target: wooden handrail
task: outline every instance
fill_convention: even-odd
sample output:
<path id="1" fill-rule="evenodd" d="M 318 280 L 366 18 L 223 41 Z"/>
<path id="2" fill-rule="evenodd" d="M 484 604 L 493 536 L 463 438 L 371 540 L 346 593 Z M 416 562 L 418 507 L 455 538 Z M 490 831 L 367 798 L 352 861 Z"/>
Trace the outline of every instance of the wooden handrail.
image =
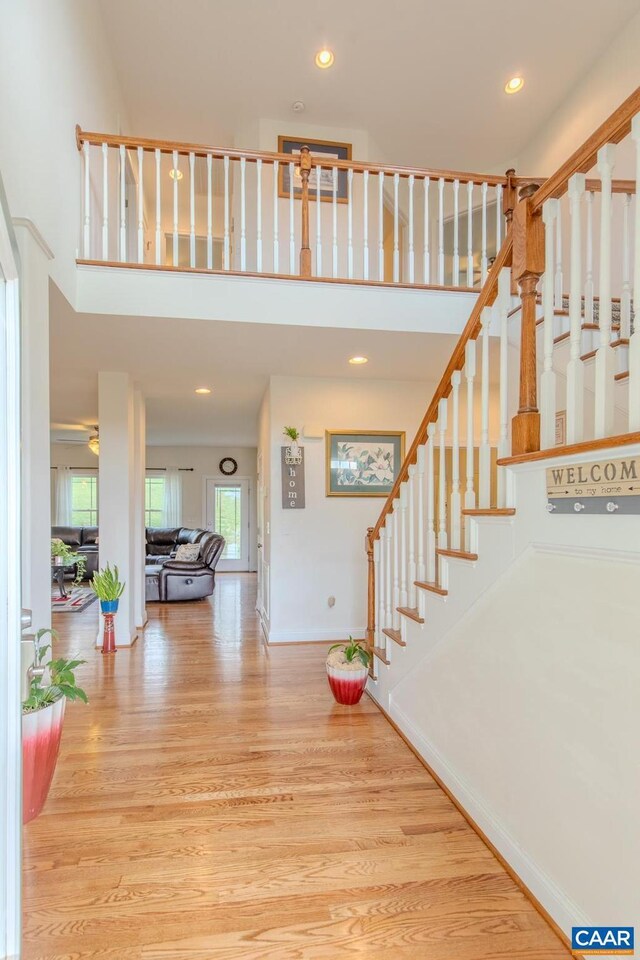
<path id="1" fill-rule="evenodd" d="M 532 211 L 541 210 L 545 201 L 552 198 L 559 198 L 566 191 L 569 179 L 576 173 L 586 173 L 594 166 L 599 149 L 608 143 L 618 143 L 630 132 L 632 119 L 640 110 L 640 87 L 638 87 L 617 109 L 571 156 L 549 179 L 545 181 L 532 199 Z"/>
<path id="2" fill-rule="evenodd" d="M 476 339 L 481 329 L 481 316 L 484 308 L 493 304 L 498 293 L 498 279 L 502 269 L 511 265 L 513 244 L 510 230 L 491 268 L 457 344 L 406 456 L 394 485 L 384 504 L 380 515 L 371 535 L 373 541 L 377 539 L 388 515 L 391 511 L 401 485 L 408 476 L 409 467 L 416 462 L 418 447 L 427 441 L 427 429 L 429 424 L 437 420 L 439 399 L 448 397 L 451 391 L 451 377 L 454 372 L 463 368 L 465 361 L 465 349 L 468 341 Z"/>

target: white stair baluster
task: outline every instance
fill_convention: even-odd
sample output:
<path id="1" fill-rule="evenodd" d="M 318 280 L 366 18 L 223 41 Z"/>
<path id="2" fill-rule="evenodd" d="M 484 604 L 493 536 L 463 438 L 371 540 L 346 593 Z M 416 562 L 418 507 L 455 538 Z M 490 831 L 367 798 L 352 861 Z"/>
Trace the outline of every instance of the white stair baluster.
<path id="1" fill-rule="evenodd" d="M 332 243 L 332 275 L 335 279 L 338 275 L 338 240 L 337 217 L 338 168 L 334 167 L 332 169 L 332 230 L 333 234 Z"/>
<path id="2" fill-rule="evenodd" d="M 246 158 L 241 156 L 240 161 L 240 269 L 242 272 L 246 271 Z"/>
<path id="3" fill-rule="evenodd" d="M 155 152 L 156 192 L 156 206 L 155 217 L 156 221 L 155 234 L 155 259 L 156 265 L 160 265 L 162 261 L 162 219 L 161 196 L 161 150 L 156 147 Z"/>
<path id="4" fill-rule="evenodd" d="M 143 165 L 144 155 L 142 147 L 137 147 L 138 172 L 137 195 L 138 218 L 137 231 L 137 257 L 138 263 L 144 263 L 144 194 Z"/>
<path id="5" fill-rule="evenodd" d="M 84 216 L 83 221 L 83 256 L 86 260 L 91 258 L 91 202 L 90 179 L 90 146 L 89 142 L 85 140 L 82 145 L 82 149 L 84 169 L 84 208 L 83 212 Z"/>
<path id="6" fill-rule="evenodd" d="M 261 274 L 263 267 L 263 249 L 262 226 L 262 161 L 259 157 L 256 162 L 256 271 Z"/>
<path id="7" fill-rule="evenodd" d="M 224 158 L 224 235 L 223 240 L 224 270 L 230 270 L 230 207 L 229 184 L 229 165 L 230 163 L 229 156 L 225 155 Z"/>
<path id="8" fill-rule="evenodd" d="M 475 509 L 476 503 L 474 484 L 474 383 L 476 372 L 476 344 L 475 340 L 469 340 L 465 347 L 465 359 L 464 374 L 466 381 L 467 405 L 466 428 L 466 488 L 464 502 L 465 509 Z M 470 551 L 470 524 L 467 517 L 465 524 L 465 550 Z"/>
<path id="9" fill-rule="evenodd" d="M 447 499 L 446 476 L 446 447 L 445 442 L 447 426 L 447 398 L 441 398 L 438 404 L 438 419 L 437 424 L 439 435 L 439 479 L 438 502 L 438 532 L 437 545 L 439 549 L 446 549 L 448 545 L 447 522 Z"/>
<path id="10" fill-rule="evenodd" d="M 393 283 L 399 282 L 400 276 L 399 247 L 399 173 L 394 173 L 394 210 L 393 215 L 394 219 L 393 224 Z"/>
<path id="11" fill-rule="evenodd" d="M 461 371 L 455 371 L 451 376 L 452 392 L 452 488 L 450 505 L 451 549 L 461 549 L 461 504 L 460 481 L 460 454 L 459 431 L 459 391 L 461 380 Z"/>
<path id="12" fill-rule="evenodd" d="M 511 269 L 503 268 L 498 279 L 498 295 L 497 299 L 500 336 L 499 383 L 500 428 L 498 448 L 498 458 L 507 457 L 511 454 L 509 422 L 509 396 L 508 359 L 509 343 L 508 338 L 509 310 L 511 299 Z M 498 467 L 497 476 L 497 507 L 502 508 L 507 506 L 506 475 L 505 468 Z"/>
<path id="13" fill-rule="evenodd" d="M 567 444 L 581 442 L 584 438 L 584 365 L 581 359 L 582 349 L 582 248 L 581 204 L 585 189 L 585 175 L 576 173 L 570 178 L 568 188 L 571 230 L 570 251 L 570 282 L 569 299 L 570 355 L 567 367 Z M 547 425 L 547 431 L 551 446 L 555 445 L 555 432 L 551 439 L 551 426 Z M 555 408 L 552 414 L 555 422 Z"/>
<path id="14" fill-rule="evenodd" d="M 417 509 L 416 528 L 417 526 L 417 557 L 416 578 L 420 581 L 424 581 L 426 575 L 425 556 L 425 478 L 426 456 L 426 448 L 425 444 L 421 444 L 417 450 L 417 461 L 416 465 L 417 471 L 416 483 Z"/>
<path id="15" fill-rule="evenodd" d="M 555 250 L 556 256 L 554 296 L 556 309 L 563 309 L 563 291 L 564 293 L 562 242 L 562 204 L 559 202 L 556 220 L 556 233 Z"/>
<path id="16" fill-rule="evenodd" d="M 630 249 L 629 226 L 630 220 L 631 194 L 625 194 L 623 198 L 623 236 L 622 259 L 622 283 L 620 325 L 619 338 L 629 339 L 631 322 L 631 290 L 630 267 Z"/>
<path id="17" fill-rule="evenodd" d="M 543 328 L 543 369 L 540 389 L 541 449 L 549 449 L 555 445 L 556 388 L 556 375 L 553 365 L 555 323 L 554 306 L 554 271 L 555 225 L 559 203 L 558 199 L 549 199 L 543 204 L 542 215 L 545 231 L 545 270 L 543 278 L 542 296 L 544 313 Z"/>
<path id="18" fill-rule="evenodd" d="M 347 243 L 347 271 L 348 279 L 353 279 L 353 169 L 349 168 L 347 172 L 347 232 L 348 236 Z"/>
<path id="19" fill-rule="evenodd" d="M 296 271 L 295 236 L 294 195 L 294 186 L 295 164 L 289 161 L 289 272 L 292 276 Z"/>
<path id="20" fill-rule="evenodd" d="M 392 622 L 393 629 L 398 630 L 400 627 L 400 615 L 398 609 L 400 602 L 401 532 L 400 507 L 400 500 L 395 499 L 394 506 L 393 568 Z"/>
<path id="21" fill-rule="evenodd" d="M 488 184 L 484 181 L 481 185 L 482 209 L 482 229 L 481 252 L 481 283 L 483 286 L 487 278 L 488 268 L 487 245 L 487 200 Z"/>
<path id="22" fill-rule="evenodd" d="M 384 600 L 385 612 L 384 623 L 385 627 L 390 628 L 393 622 L 392 605 L 393 579 L 393 544 L 394 522 L 394 516 L 391 512 L 387 517 L 385 525 L 386 533 L 385 543 L 386 565 L 385 590 Z"/>
<path id="23" fill-rule="evenodd" d="M 635 169 L 636 198 L 635 209 L 634 238 L 633 273 L 633 301 L 635 314 L 633 332 L 630 339 L 629 352 L 629 374 L 628 397 L 629 417 L 628 428 L 630 432 L 640 431 L 640 204 L 637 193 L 640 186 L 640 113 L 632 119 L 631 137 L 635 145 L 636 156 Z"/>
<path id="24" fill-rule="evenodd" d="M 408 179 L 409 203 L 409 217 L 408 230 L 409 234 L 408 247 L 408 263 L 409 283 L 415 283 L 415 264 L 414 241 L 414 185 L 415 179 L 412 173 Z"/>
<path id="25" fill-rule="evenodd" d="M 426 493 L 427 515 L 426 560 L 426 577 L 428 582 L 435 583 L 437 578 L 436 545 L 435 514 L 435 446 L 436 422 L 431 422 L 427 428 L 426 461 L 425 486 Z"/>
<path id="26" fill-rule="evenodd" d="M 273 164 L 273 273 L 276 274 L 279 272 L 279 216 L 278 193 L 279 165 L 279 161 L 275 160 Z"/>
<path id="27" fill-rule="evenodd" d="M 460 184 L 458 179 L 455 179 L 453 183 L 454 211 L 453 257 L 453 286 L 459 286 L 460 282 L 460 267 L 459 244 L 459 190 Z"/>
<path id="28" fill-rule="evenodd" d="M 408 556 L 408 488 L 406 480 L 400 487 L 400 601 L 399 605 L 404 608 L 408 605 L 407 582 Z"/>
<path id="29" fill-rule="evenodd" d="M 384 187 L 384 171 L 379 171 L 378 178 L 378 280 L 384 281 Z"/>
<path id="30" fill-rule="evenodd" d="M 102 147 L 103 186 L 102 193 L 103 205 L 102 228 L 102 260 L 109 260 L 109 231 L 108 226 L 109 222 L 108 187 L 108 145 L 103 142 Z"/>
<path id="31" fill-rule="evenodd" d="M 586 193 L 587 224 L 586 247 L 586 264 L 584 298 L 585 299 L 584 312 L 584 322 L 588 324 L 593 324 L 594 320 L 594 292 L 593 269 L 593 208 L 594 194 L 592 190 Z"/>
<path id="32" fill-rule="evenodd" d="M 321 181 L 322 169 L 319 165 L 315 167 L 316 177 L 316 276 L 322 276 L 322 240 L 321 217 Z"/>
<path id="33" fill-rule="evenodd" d="M 612 203 L 612 173 L 614 165 L 615 146 L 610 143 L 599 149 L 597 167 L 601 180 L 601 218 L 599 278 L 599 343 L 595 358 L 595 407 L 594 430 L 596 440 L 613 434 L 614 416 L 615 356 L 610 344 L 611 340 L 611 238 Z"/>
<path id="34" fill-rule="evenodd" d="M 375 633 L 376 639 L 376 645 L 382 647 L 386 647 L 386 637 L 382 632 L 384 624 L 384 567 L 385 559 L 384 544 L 385 528 L 381 528 L 379 538 L 375 539 L 373 544 L 374 550 L 374 575 L 376 610 L 375 609 L 376 619 Z"/>
<path id="35" fill-rule="evenodd" d="M 194 180 L 195 162 L 195 156 L 193 152 L 189 152 L 190 183 L 190 267 L 194 268 L 196 264 L 195 261 L 195 184 Z"/>
<path id="36" fill-rule="evenodd" d="M 363 171 L 363 279 L 369 280 L 369 253 L 368 232 L 369 228 L 368 217 L 368 194 L 369 170 Z"/>
<path id="37" fill-rule="evenodd" d="M 212 233 L 213 227 L 212 200 L 212 155 L 208 153 L 206 158 L 207 168 L 207 269 L 213 269 L 213 237 Z"/>
<path id="38" fill-rule="evenodd" d="M 503 217 L 502 204 L 503 188 L 501 184 L 497 184 L 495 189 L 496 195 L 496 254 L 500 250 L 502 243 L 502 227 Z"/>
<path id="39" fill-rule="evenodd" d="M 467 182 L 467 287 L 472 288 L 474 284 L 473 240 L 473 193 L 474 185 L 472 181 Z"/>
<path id="40" fill-rule="evenodd" d="M 408 469 L 407 493 L 408 503 L 407 517 L 408 527 L 407 599 L 409 608 L 415 608 L 417 604 L 415 582 L 417 575 L 415 543 L 416 517 L 416 467 L 413 463 Z"/>
<path id="41" fill-rule="evenodd" d="M 425 285 L 430 284 L 431 271 L 430 270 L 430 258 L 429 235 L 430 230 L 429 207 L 429 194 L 430 178 L 426 176 L 423 180 L 424 196 L 424 222 L 423 245 L 423 281 Z"/>
<path id="42" fill-rule="evenodd" d="M 173 228 L 172 241 L 173 251 L 172 262 L 174 267 L 178 266 L 179 258 L 178 246 L 179 242 L 178 223 L 178 214 L 179 210 L 178 201 L 178 165 L 179 161 L 178 156 L 178 152 L 173 150 L 173 168 L 174 172 L 173 185 Z"/>
<path id="43" fill-rule="evenodd" d="M 486 307 L 482 310 L 481 319 L 482 356 L 481 361 L 481 441 L 479 451 L 479 493 L 478 504 L 481 509 L 488 509 L 491 505 L 490 489 L 491 475 L 491 451 L 489 439 L 489 348 L 489 336 L 493 315 L 492 308 Z"/>
<path id="44" fill-rule="evenodd" d="M 444 261 L 444 189 L 445 183 L 444 178 L 439 178 L 438 185 L 438 284 L 442 286 L 445 280 Z"/>
<path id="45" fill-rule="evenodd" d="M 120 243 L 119 258 L 121 262 L 127 262 L 127 239 L 126 216 L 126 205 L 127 201 L 126 194 L 126 156 L 124 144 L 119 146 L 120 167 L 119 192 L 120 208 L 120 230 L 119 235 Z"/>

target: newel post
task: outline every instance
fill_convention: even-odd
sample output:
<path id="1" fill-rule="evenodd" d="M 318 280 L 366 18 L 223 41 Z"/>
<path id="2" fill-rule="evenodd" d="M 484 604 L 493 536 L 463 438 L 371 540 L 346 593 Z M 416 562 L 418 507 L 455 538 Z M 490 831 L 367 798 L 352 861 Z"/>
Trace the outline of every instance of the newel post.
<path id="1" fill-rule="evenodd" d="M 518 414 L 512 419 L 512 455 L 518 455 L 538 451 L 540 447 L 540 416 L 537 404 L 536 321 L 536 287 L 545 267 L 545 244 L 544 227 L 540 212 L 532 212 L 531 198 L 538 188 L 538 184 L 530 184 L 523 188 L 513 214 L 513 257 L 512 276 L 520 284 L 521 310 L 521 337 L 519 403 Z"/>
<path id="2" fill-rule="evenodd" d="M 300 170 L 302 183 L 301 196 L 301 239 L 300 262 L 300 277 L 311 277 L 311 250 L 309 244 L 309 177 L 311 169 L 311 158 L 308 146 L 302 146 L 300 152 Z"/>
<path id="3" fill-rule="evenodd" d="M 366 642 L 371 652 L 375 643 L 375 576 L 374 553 L 374 528 L 370 527 L 367 531 L 365 542 L 368 566 L 368 592 Z"/>

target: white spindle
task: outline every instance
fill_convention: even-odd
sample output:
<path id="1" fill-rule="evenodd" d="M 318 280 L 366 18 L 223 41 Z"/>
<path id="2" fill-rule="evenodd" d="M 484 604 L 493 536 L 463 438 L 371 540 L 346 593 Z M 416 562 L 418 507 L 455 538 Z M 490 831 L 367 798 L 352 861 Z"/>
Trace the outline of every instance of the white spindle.
<path id="1" fill-rule="evenodd" d="M 423 282 L 428 285 L 430 282 L 431 271 L 430 270 L 430 257 L 429 236 L 430 230 L 429 207 L 429 194 L 430 178 L 426 176 L 423 180 L 424 198 L 424 216 L 423 249 Z"/>
<path id="2" fill-rule="evenodd" d="M 353 279 L 353 169 L 349 168 L 347 172 L 347 270 L 348 279 Z"/>
<path id="3" fill-rule="evenodd" d="M 502 243 L 502 223 L 503 219 L 502 202 L 503 188 L 501 184 L 497 184 L 495 190 L 496 188 L 496 254 L 500 250 Z"/>
<path id="4" fill-rule="evenodd" d="M 126 205 L 127 201 L 126 194 L 126 155 L 124 145 L 120 145 L 119 149 L 120 165 L 119 197 L 120 203 L 120 231 L 119 235 L 120 241 L 120 246 L 119 257 L 121 262 L 127 262 L 127 240 L 126 217 Z"/>
<path id="5" fill-rule="evenodd" d="M 256 268 L 258 273 L 262 272 L 263 266 L 263 248 L 262 225 L 262 160 L 259 158 L 256 162 Z"/>
<path id="6" fill-rule="evenodd" d="M 424 581 L 426 576 L 425 557 L 425 495 L 425 482 L 426 448 L 422 443 L 417 450 L 416 498 L 417 502 L 416 508 L 417 546 L 417 557 L 416 576 L 419 581 Z"/>
<path id="7" fill-rule="evenodd" d="M 337 167 L 333 167 L 332 172 L 332 264 L 332 275 L 335 279 L 338 275 L 338 237 L 337 214 L 338 173 Z"/>
<path id="8" fill-rule="evenodd" d="M 399 282 L 400 276 L 399 247 L 399 174 L 395 172 L 394 177 L 394 199 L 393 242 L 393 279 L 394 283 Z"/>
<path id="9" fill-rule="evenodd" d="M 631 290 L 630 267 L 630 243 L 629 230 L 630 220 L 631 194 L 625 194 L 623 198 L 623 234 L 622 257 L 622 284 L 620 326 L 619 337 L 627 339 L 630 337 L 631 315 Z"/>
<path id="10" fill-rule="evenodd" d="M 556 375 L 553 365 L 555 323 L 554 306 L 554 271 L 555 225 L 559 203 L 558 199 L 549 199 L 543 204 L 542 217 L 545 230 L 545 268 L 542 294 L 544 315 L 543 326 L 543 371 L 541 376 L 540 399 L 541 431 L 541 449 L 547 449 L 553 447 L 555 443 L 556 389 Z"/>
<path id="11" fill-rule="evenodd" d="M 369 253 L 368 232 L 369 228 L 368 217 L 368 192 L 369 170 L 363 171 L 363 279 L 369 280 Z"/>
<path id="12" fill-rule="evenodd" d="M 295 164 L 290 161 L 289 164 L 289 253 L 289 272 L 292 276 L 296 272 L 295 239 L 294 190 L 294 184 Z"/>
<path id="13" fill-rule="evenodd" d="M 179 261 L 178 252 L 178 244 L 179 240 L 178 227 L 178 214 L 179 210 L 178 201 L 178 152 L 174 150 L 172 155 L 174 176 L 173 179 L 173 228 L 172 241 L 173 253 L 172 260 L 173 266 L 177 266 Z"/>
<path id="14" fill-rule="evenodd" d="M 242 272 L 246 271 L 246 158 L 241 156 L 240 161 L 240 268 Z"/>
<path id="15" fill-rule="evenodd" d="M 102 147 L 103 188 L 103 206 L 102 229 L 102 260 L 109 260 L 109 232 L 108 225 L 109 221 L 108 210 L 108 145 L 103 142 Z"/>
<path id="16" fill-rule="evenodd" d="M 584 365 L 581 359 L 582 347 L 582 249 L 581 204 L 585 189 L 585 176 L 581 174 L 574 174 L 569 181 L 568 189 L 571 233 L 570 246 L 570 281 L 569 304 L 570 344 L 570 356 L 567 367 L 567 443 L 581 442 L 584 438 Z M 548 436 L 551 441 L 551 426 L 547 425 Z M 548 446 L 555 443 L 555 438 Z"/>
<path id="17" fill-rule="evenodd" d="M 585 314 L 584 319 L 586 324 L 593 324 L 594 320 L 594 292 L 593 269 L 593 208 L 594 194 L 592 190 L 586 194 L 587 216 L 586 258 L 585 291 L 584 290 L 585 306 Z"/>
<path id="18" fill-rule="evenodd" d="M 408 603 L 407 582 L 408 556 L 408 491 L 407 484 L 405 481 L 400 488 L 400 569 L 400 607 L 407 607 Z"/>
<path id="19" fill-rule="evenodd" d="M 160 265 L 162 261 L 162 218 L 161 195 L 161 150 L 156 147 L 155 154 L 156 192 L 156 205 L 155 218 L 156 222 L 155 229 L 155 259 L 156 265 Z"/>
<path id="20" fill-rule="evenodd" d="M 407 576 L 408 581 L 407 590 L 407 600 L 409 608 L 415 608 L 417 604 L 415 580 L 417 576 L 415 540 L 416 510 L 416 467 L 413 463 L 408 469 L 407 491 L 408 507 L 407 511 L 408 527 L 408 553 Z"/>
<path id="21" fill-rule="evenodd" d="M 137 233 L 137 257 L 138 263 L 144 263 L 144 195 L 143 164 L 144 156 L 142 147 L 137 147 L 138 172 L 137 195 L 137 212 L 138 216 Z"/>
<path id="22" fill-rule="evenodd" d="M 555 251 L 556 255 L 555 278 L 555 305 L 556 309 L 563 309 L 563 289 L 564 285 L 563 274 L 562 230 L 562 204 L 559 203 L 556 220 L 556 232 Z"/>
<path id="23" fill-rule="evenodd" d="M 447 399 L 443 397 L 438 404 L 438 420 L 437 424 L 439 435 L 439 476 L 438 519 L 438 533 L 437 544 L 439 549 L 446 549 L 448 545 L 447 522 L 447 500 L 446 477 L 446 442 L 445 444 L 447 425 Z"/>
<path id="24" fill-rule="evenodd" d="M 461 371 L 455 371 L 451 376 L 452 392 L 452 487 L 450 506 L 451 544 L 452 549 L 461 549 L 461 504 L 460 481 L 460 453 L 459 430 L 459 391 L 461 380 Z"/>
<path id="25" fill-rule="evenodd" d="M 412 173 L 408 179 L 409 205 L 409 216 L 408 231 L 409 235 L 408 246 L 408 263 L 409 283 L 415 283 L 415 265 L 414 242 L 414 183 L 415 179 Z"/>
<path id="26" fill-rule="evenodd" d="M 500 424 L 498 450 L 498 458 L 507 457 L 511 454 L 510 439 L 508 359 L 509 345 L 508 335 L 509 319 L 508 315 L 511 299 L 511 272 L 510 268 L 503 268 L 498 278 L 498 295 L 497 299 L 500 336 L 499 378 L 499 394 Z M 497 477 L 497 507 L 502 508 L 507 506 L 506 473 L 505 468 L 498 468 Z"/>
<path id="27" fill-rule="evenodd" d="M 467 286 L 471 288 L 474 284 L 473 240 L 473 193 L 474 185 L 472 181 L 467 182 Z"/>
<path id="28" fill-rule="evenodd" d="M 635 315 L 634 322 L 634 331 L 631 335 L 629 349 L 629 372 L 628 395 L 629 418 L 628 427 L 630 432 L 640 431 L 640 203 L 636 193 L 634 233 L 633 288 L 633 298 Z M 631 138 L 635 145 L 636 156 L 635 173 L 636 192 L 640 187 L 640 113 L 632 119 Z"/>
<path id="29" fill-rule="evenodd" d="M 195 214 L 195 156 L 193 152 L 189 152 L 189 158 L 190 180 L 190 267 L 195 268 Z"/>
<path id="30" fill-rule="evenodd" d="M 426 577 L 428 582 L 435 583 L 437 576 L 436 545 L 435 516 L 435 445 L 436 423 L 431 421 L 427 428 L 426 459 L 426 468 L 425 481 L 427 512 L 426 561 Z"/>
<path id="31" fill-rule="evenodd" d="M 615 146 L 610 143 L 598 150 L 598 163 L 597 167 L 601 180 L 601 205 L 599 313 L 599 344 L 595 359 L 595 412 L 594 431 L 596 439 L 612 436 L 614 423 L 614 411 L 615 361 L 614 352 L 610 345 L 611 337 L 611 231 L 612 209 L 612 173 L 614 165 Z"/>
<path id="32" fill-rule="evenodd" d="M 275 160 L 273 164 L 273 272 L 278 274 L 279 268 L 279 231 L 278 216 L 279 212 L 278 201 L 278 188 L 279 166 L 279 161 Z"/>
<path id="33" fill-rule="evenodd" d="M 479 494 L 478 503 L 480 508 L 485 509 L 490 507 L 491 451 L 489 440 L 489 359 L 490 342 L 489 337 L 493 310 L 489 307 L 484 307 L 481 316 L 481 332 L 482 346 L 481 369 L 481 441 L 479 451 Z"/>
<path id="34" fill-rule="evenodd" d="M 482 209 L 482 221 L 481 256 L 481 284 L 484 285 L 487 276 L 488 270 L 487 243 L 487 202 L 488 184 L 484 181 L 481 185 Z"/>
<path id="35" fill-rule="evenodd" d="M 464 506 L 467 510 L 476 508 L 476 502 L 474 486 L 474 381 L 476 373 L 476 344 L 475 340 L 468 340 L 465 349 L 465 361 L 464 374 L 466 381 L 467 408 L 466 417 L 466 488 L 464 502 Z M 465 550 L 470 551 L 470 524 L 467 519 L 465 523 Z"/>
<path id="36" fill-rule="evenodd" d="M 444 178 L 440 178 L 438 182 L 438 285 L 444 285 L 444 193 L 444 189 L 445 183 Z"/>
<path id="37" fill-rule="evenodd" d="M 384 171 L 379 171 L 378 178 L 378 280 L 384 281 Z"/>
<path id="38" fill-rule="evenodd" d="M 316 168 L 316 276 L 322 276 L 322 243 L 321 220 L 321 180 L 322 170 L 319 164 Z"/>
<path id="39" fill-rule="evenodd" d="M 212 203 L 212 154 L 207 154 L 206 162 L 207 164 L 207 269 L 213 269 L 213 239 L 212 230 L 213 226 Z"/>
<path id="40" fill-rule="evenodd" d="M 83 255 L 85 259 L 91 259 L 91 207 L 90 202 L 91 198 L 90 185 L 90 146 L 89 142 L 85 140 L 82 145 L 82 149 L 84 165 L 84 193 L 83 246 Z"/>
<path id="41" fill-rule="evenodd" d="M 230 270 L 230 204 L 229 181 L 229 169 L 230 161 L 228 156 L 224 156 L 224 227 L 223 244 L 224 270 Z"/>
<path id="42" fill-rule="evenodd" d="M 384 598 L 385 612 L 384 622 L 386 627 L 391 627 L 393 622 L 392 606 L 393 586 L 393 546 L 394 524 L 394 516 L 391 512 L 387 517 L 385 527 L 386 531 L 385 546 L 386 562 L 385 567 L 386 571 L 385 582 L 385 594 Z"/>
<path id="43" fill-rule="evenodd" d="M 393 551 L 393 581 L 392 614 L 392 626 L 397 631 L 400 627 L 400 615 L 398 609 L 400 605 L 400 579 L 401 575 L 400 571 L 401 561 L 401 535 L 400 502 L 398 498 L 394 502 L 394 510 L 393 514 L 394 522 Z"/>
<path id="44" fill-rule="evenodd" d="M 455 179 L 453 183 L 454 212 L 453 235 L 453 286 L 459 286 L 460 280 L 460 266 L 459 243 L 459 180 Z"/>
<path id="45" fill-rule="evenodd" d="M 386 637 L 382 632 L 384 624 L 384 594 L 385 558 L 384 539 L 387 532 L 382 528 L 378 539 L 374 540 L 374 562 L 375 584 L 375 597 L 377 606 L 376 617 L 376 627 L 377 645 L 381 647 L 386 647 Z"/>

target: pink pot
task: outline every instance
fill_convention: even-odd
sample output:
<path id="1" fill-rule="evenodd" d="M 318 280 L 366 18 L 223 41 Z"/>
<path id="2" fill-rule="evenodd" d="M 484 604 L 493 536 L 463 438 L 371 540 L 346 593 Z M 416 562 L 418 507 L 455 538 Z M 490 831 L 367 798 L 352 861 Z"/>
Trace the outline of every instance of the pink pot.
<path id="1" fill-rule="evenodd" d="M 34 712 L 23 714 L 22 719 L 23 785 L 23 823 L 27 823 L 39 815 L 46 801 L 55 770 L 60 744 L 66 699 L 63 697 L 54 703 Z"/>
<path id="2" fill-rule="evenodd" d="M 364 691 L 369 673 L 368 668 L 363 666 L 360 670 L 342 670 L 328 665 L 326 666 L 329 685 L 337 702 L 344 705 L 356 705 L 360 700 Z"/>

